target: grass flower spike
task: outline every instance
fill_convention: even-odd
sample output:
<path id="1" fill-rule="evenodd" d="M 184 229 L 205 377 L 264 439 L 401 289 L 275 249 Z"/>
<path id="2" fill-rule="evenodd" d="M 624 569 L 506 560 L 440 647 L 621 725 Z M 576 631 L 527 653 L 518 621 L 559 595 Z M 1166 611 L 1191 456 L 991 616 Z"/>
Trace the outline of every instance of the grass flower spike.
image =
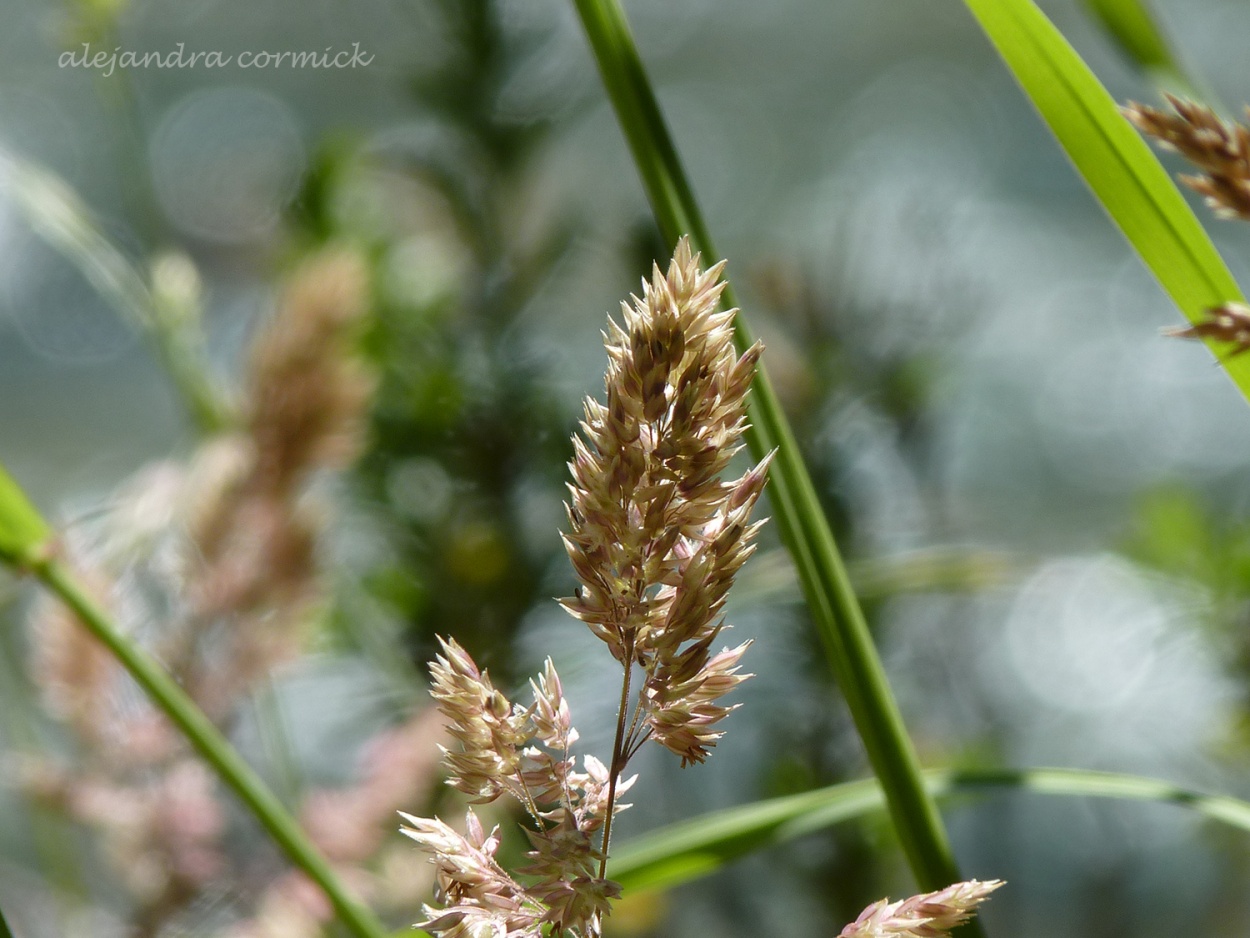
<path id="1" fill-rule="evenodd" d="M 1201 176 L 1180 176 L 1184 183 L 1205 197 L 1208 204 L 1220 217 L 1250 219 L 1250 129 L 1238 123 L 1227 123 L 1208 107 L 1167 94 L 1167 99 L 1175 114 L 1131 102 L 1124 110 L 1125 115 L 1140 131 L 1159 140 L 1164 146 L 1177 151 L 1203 171 Z"/>
<path id="2" fill-rule="evenodd" d="M 1250 306 L 1239 302 L 1229 302 L 1208 310 L 1208 320 L 1187 326 L 1163 329 L 1162 334 L 1171 337 L 1201 339 L 1211 339 L 1228 344 L 1232 349 L 1225 358 L 1230 358 L 1250 351 Z"/>
<path id="3" fill-rule="evenodd" d="M 711 649 L 722 626 L 720 616 L 734 575 L 753 551 L 752 541 L 761 523 L 749 524 L 749 515 L 763 488 L 767 460 L 733 482 L 719 478 L 741 446 L 748 388 L 762 347 L 757 343 L 739 358 L 733 347 L 732 321 L 735 311 L 718 310 L 723 262 L 703 272 L 685 237 L 680 240 L 666 276 L 656 267 L 640 298 L 622 306 L 624 327 L 611 322 L 605 340 L 609 356 L 605 404 L 587 399 L 582 441 L 576 439 L 566 547 L 582 585 L 575 597 L 563 601 L 566 608 L 606 642 L 614 656 L 626 666 L 640 665 L 645 682 L 634 732 L 623 752 L 627 756 L 646 734 L 681 757 L 684 764 L 703 761 L 720 733 L 710 729 L 731 710 L 715 702 L 744 679 L 736 666 L 747 644 L 714 656 Z"/>
<path id="4" fill-rule="evenodd" d="M 940 938 L 970 919 L 978 905 L 1004 883 L 998 880 L 980 882 L 974 880 L 955 884 L 941 890 L 916 896 L 893 903 L 883 899 L 867 907 L 855 921 L 842 930 L 837 938 Z"/>
<path id="5" fill-rule="evenodd" d="M 409 817 L 404 832 L 433 854 L 440 907 L 427 907 L 423 928 L 439 936 L 598 936 L 619 887 L 605 876 L 613 815 L 627 807 L 616 800 L 635 780 L 621 778 L 632 755 L 650 738 L 680 757 L 683 765 L 704 761 L 720 735 L 719 722 L 734 708 L 719 701 L 745 679 L 738 665 L 750 642 L 716 651 L 727 593 L 736 573 L 752 552 L 759 525 L 749 516 L 764 487 L 767 460 L 730 482 L 720 477 L 742 445 L 747 394 L 761 346 L 738 356 L 733 347 L 732 312 L 719 310 L 721 263 L 704 272 L 683 238 L 666 273 L 658 270 L 607 331 L 606 404 L 587 399 L 582 438 L 574 438 L 567 550 L 582 586 L 562 604 L 604 641 L 624 670 L 611 763 L 585 755 L 580 772 L 570 751 L 578 737 L 553 663 L 531 683 L 533 703 L 524 707 L 509 700 L 454 640 L 442 640 L 442 653 L 431 666 L 432 691 L 459 747 L 443 751 L 451 785 L 482 803 L 507 793 L 530 815 L 528 863 L 513 876 L 497 864 L 498 828 L 488 833 L 471 809 L 462 835 L 440 820 Z M 638 693 L 630 696 L 634 669 L 641 671 Z"/>
<path id="6" fill-rule="evenodd" d="M 568 751 L 577 738 L 556 670 L 549 660 L 542 675 L 531 684 L 535 699 L 530 707 L 520 707 L 494 688 L 488 673 L 479 669 L 467 652 L 452 640 L 442 640 L 443 652 L 431 666 L 434 695 L 460 751 L 443 749 L 451 785 L 484 803 L 506 793 L 516 799 L 531 817 L 529 863 L 523 870 L 526 886 L 503 870 L 494 859 L 500 843 L 498 828 L 487 834 L 475 813 L 469 810 L 462 835 L 440 820 L 403 816 L 412 825 L 402 831 L 432 853 L 437 871 L 437 897 L 443 908 L 426 907 L 427 920 L 418 926 L 437 935 L 541 935 L 548 925 L 577 936 L 597 936 L 610 899 L 620 894 L 617 886 L 594 872 L 602 857 L 595 834 L 604 825 L 608 771 L 594 756 L 586 756 L 580 773 Z"/>

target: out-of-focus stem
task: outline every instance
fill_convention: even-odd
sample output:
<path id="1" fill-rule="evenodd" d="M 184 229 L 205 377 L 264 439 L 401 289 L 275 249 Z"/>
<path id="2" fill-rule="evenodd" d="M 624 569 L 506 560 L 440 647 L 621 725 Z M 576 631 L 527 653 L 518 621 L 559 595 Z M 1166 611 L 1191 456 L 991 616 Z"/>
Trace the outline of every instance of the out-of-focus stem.
<path id="1" fill-rule="evenodd" d="M 87 595 L 58 561 L 44 558 L 29 564 L 33 575 L 72 610 L 92 635 L 102 642 L 246 806 L 293 863 L 305 872 L 326 894 L 341 921 L 356 938 L 386 938 L 387 931 L 371 912 L 348 895 L 329 865 L 271 791 L 191 699 L 149 655 L 118 631 L 108 617 Z"/>

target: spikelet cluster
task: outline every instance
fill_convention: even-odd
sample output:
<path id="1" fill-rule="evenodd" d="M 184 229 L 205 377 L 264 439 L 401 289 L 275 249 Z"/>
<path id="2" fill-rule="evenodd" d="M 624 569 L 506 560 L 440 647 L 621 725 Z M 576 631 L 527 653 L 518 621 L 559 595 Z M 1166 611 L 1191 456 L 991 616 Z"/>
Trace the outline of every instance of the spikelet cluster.
<path id="1" fill-rule="evenodd" d="M 1250 219 L 1250 129 L 1238 123 L 1227 123 L 1208 107 L 1167 94 L 1167 99 L 1174 113 L 1131 102 L 1124 110 L 1126 117 L 1142 132 L 1159 140 L 1163 145 L 1180 153 L 1202 171 L 1202 175 L 1184 175 L 1180 177 L 1184 183 L 1205 197 L 1209 206 L 1221 217 Z"/>
<path id="2" fill-rule="evenodd" d="M 1228 302 L 1207 310 L 1207 319 L 1196 324 L 1162 330 L 1162 335 L 1181 338 L 1208 339 L 1228 344 L 1231 349 L 1226 357 L 1230 358 L 1250 351 L 1250 306 L 1239 302 Z"/>
<path id="3" fill-rule="evenodd" d="M 766 481 L 764 463 L 728 483 L 719 478 L 741 445 L 749 386 L 760 351 L 758 344 L 739 357 L 733 347 L 732 312 L 719 311 L 721 263 L 704 272 L 683 238 L 666 274 L 658 270 L 605 336 L 609 359 L 606 403 L 587 400 L 582 439 L 575 438 L 566 548 L 583 586 L 562 604 L 601 638 L 624 668 L 617 736 L 610 765 L 586 755 L 580 773 L 569 750 L 577 740 L 558 675 L 551 661 L 531 684 L 534 702 L 524 707 L 510 701 L 455 641 L 442 640 L 443 652 L 431 666 L 432 691 L 459 746 L 443 752 L 450 784 L 480 803 L 505 795 L 515 798 L 531 816 L 529 862 L 514 877 L 497 864 L 498 829 L 487 833 L 471 809 L 461 835 L 440 820 L 410 817 L 405 832 L 434 856 L 439 907 L 425 907 L 427 920 L 419 926 L 439 936 L 538 937 L 545 934 L 597 938 L 619 886 L 604 877 L 613 815 L 625 807 L 616 798 L 635 781 L 621 777 L 631 754 L 650 736 L 689 763 L 703 761 L 720 734 L 715 725 L 731 710 L 719 700 L 748 676 L 737 673 L 746 643 L 714 653 L 728 588 L 748 556 L 759 525 L 748 519 Z M 626 719 L 634 667 L 644 674 L 631 719 Z"/>
<path id="4" fill-rule="evenodd" d="M 837 938 L 943 938 L 954 928 L 970 919 L 979 905 L 995 890 L 1004 884 L 1000 880 L 982 881 L 973 880 L 954 884 L 939 891 L 918 895 L 893 903 L 884 898 L 868 906 L 855 921 L 842 930 Z"/>
<path id="5" fill-rule="evenodd" d="M 437 872 L 436 897 L 443 908 L 426 907 L 427 920 L 418 926 L 437 935 L 543 935 L 545 927 L 576 936 L 598 935 L 610 899 L 620 894 L 617 885 L 596 875 L 595 866 L 602 857 L 594 835 L 603 825 L 607 811 L 608 770 L 596 757 L 585 756 L 581 773 L 569 751 L 577 739 L 558 674 L 549 659 L 542 674 L 531 683 L 533 702 L 525 708 L 510 701 L 454 640 L 441 640 L 443 652 L 431 666 L 432 691 L 459 749 L 443 749 L 451 785 L 482 803 L 506 793 L 516 799 L 531 816 L 535 829 L 526 829 L 531 843 L 523 886 L 494 860 L 499 844 L 498 828 L 487 834 L 472 809 L 468 812 L 463 836 L 440 820 L 402 815 L 411 824 L 402 831 L 432 853 Z M 632 779 L 616 787 L 623 792 Z M 628 807 L 617 803 L 614 812 Z"/>
<path id="6" fill-rule="evenodd" d="M 1142 132 L 1157 139 L 1166 147 L 1177 151 L 1204 172 L 1200 175 L 1181 175 L 1180 180 L 1203 196 L 1218 217 L 1250 220 L 1250 128 L 1236 122 L 1226 122 L 1208 107 L 1170 95 L 1165 95 L 1174 113 L 1131 102 L 1122 112 Z M 1207 319 L 1188 326 L 1162 330 L 1165 336 L 1211 340 L 1230 344 L 1229 357 L 1250 351 L 1250 308 L 1238 301 L 1206 309 Z"/>
<path id="7" fill-rule="evenodd" d="M 703 761 L 720 733 L 712 728 L 731 710 L 717 702 L 747 676 L 738 673 L 738 663 L 749 642 L 716 654 L 711 650 L 723 625 L 721 615 L 734 575 L 753 551 L 752 541 L 762 522 L 750 523 L 749 516 L 764 487 L 767 460 L 734 481 L 719 478 L 740 448 L 746 417 L 746 397 L 762 347 L 757 344 L 738 357 L 733 346 L 732 320 L 736 311 L 718 309 L 724 261 L 705 271 L 683 237 L 665 275 L 657 265 L 641 296 L 622 306 L 622 324 L 611 322 L 604 338 L 609 357 L 605 403 L 587 399 L 581 439 L 576 439 L 566 548 L 581 584 L 576 596 L 561 601 L 567 610 L 587 625 L 625 666 L 640 665 L 646 678 L 640 702 L 651 737 L 681 757 L 683 765 Z"/>
<path id="8" fill-rule="evenodd" d="M 354 459 L 365 425 L 373 382 L 352 350 L 352 339 L 368 309 L 368 279 L 363 259 L 348 250 L 328 250 L 307 260 L 292 276 L 271 319 L 252 344 L 243 430 L 206 445 L 192 469 L 188 488 L 196 488 L 186 527 L 198 553 L 199 567 L 191 584 L 192 630 L 200 634 L 226 622 L 232 667 L 203 670 L 187 680 L 199 702 L 214 716 L 228 712 L 234 700 L 261 675 L 299 651 L 310 608 L 320 597 L 316 549 L 326 521 L 306 498 L 308 486 L 320 473 L 345 468 Z M 178 671 L 180 663 L 176 655 L 169 662 Z"/>

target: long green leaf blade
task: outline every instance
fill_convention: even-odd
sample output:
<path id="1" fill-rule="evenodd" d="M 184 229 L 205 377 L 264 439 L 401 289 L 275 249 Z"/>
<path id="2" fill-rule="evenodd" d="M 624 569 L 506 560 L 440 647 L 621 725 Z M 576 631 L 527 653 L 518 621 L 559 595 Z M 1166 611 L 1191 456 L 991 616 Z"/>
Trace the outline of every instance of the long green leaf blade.
<path id="1" fill-rule="evenodd" d="M 670 888 L 708 874 L 753 851 L 781 843 L 884 808 L 882 789 L 876 779 L 866 779 L 713 813 L 664 828 L 621 846 L 608 869 L 610 876 L 628 890 L 647 888 Z M 924 773 L 926 788 L 937 798 L 993 789 L 1012 789 L 1050 795 L 1123 799 L 1174 804 L 1192 810 L 1207 818 L 1250 833 L 1250 802 L 1229 797 L 1207 795 L 1154 778 L 1072 769 L 1041 768 L 1021 770 L 944 770 Z"/>
<path id="2" fill-rule="evenodd" d="M 1084 5 L 1101 24 L 1127 58 L 1163 91 L 1197 101 L 1205 101 L 1212 106 L 1216 105 L 1215 93 L 1201 79 L 1186 70 L 1181 63 L 1151 7 L 1149 0 L 1084 0 Z"/>
<path id="3" fill-rule="evenodd" d="M 837 546 L 794 437 L 764 367 L 760 368 L 752 387 L 747 442 L 756 459 L 775 449 L 768 486 L 772 516 L 795 563 L 811 614 L 836 680 L 844 695 L 874 771 L 884 787 L 888 808 L 909 863 L 921 888 L 934 891 L 961 879 L 936 806 L 923 787 L 919 764 Z M 718 257 L 618 0 L 574 0 L 607 90 L 642 180 L 661 233 L 671 247 L 685 233 L 708 260 Z M 742 314 L 736 318 L 736 339 L 741 349 L 754 341 Z M 737 305 L 730 291 L 725 290 L 725 303 Z M 967 933 L 979 932 L 974 920 Z"/>
<path id="4" fill-rule="evenodd" d="M 1206 320 L 1206 310 L 1221 303 L 1243 299 L 1235 281 L 1201 224 L 1149 147 L 1121 115 L 1116 103 L 1075 51 L 1031 0 L 964 0 L 1099 201 L 1176 304 L 1192 323 Z M 1222 363 L 1243 394 L 1250 400 L 1250 358 L 1222 359 Z"/>
<path id="5" fill-rule="evenodd" d="M 1182 74 L 1178 63 L 1146 0 L 1084 0 L 1084 5 L 1115 40 L 1127 57 L 1142 70 L 1152 73 L 1162 73 L 1177 78 Z"/>

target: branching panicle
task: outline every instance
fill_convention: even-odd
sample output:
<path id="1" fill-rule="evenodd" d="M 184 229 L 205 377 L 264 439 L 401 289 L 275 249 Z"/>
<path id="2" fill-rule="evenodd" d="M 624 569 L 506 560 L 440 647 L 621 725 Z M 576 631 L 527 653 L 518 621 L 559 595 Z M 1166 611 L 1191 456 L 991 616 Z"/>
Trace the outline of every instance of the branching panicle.
<path id="1" fill-rule="evenodd" d="M 453 936 L 487 934 L 537 938 L 541 935 L 542 909 L 528 897 L 523 887 L 505 872 L 494 859 L 499 846 L 498 827 L 487 835 L 475 814 L 469 810 L 465 821 L 466 834 L 460 834 L 438 819 L 426 819 L 400 813 L 413 826 L 401 830 L 432 853 L 437 870 L 435 898 L 446 905 L 441 910 L 427 905 L 423 910 L 428 919 L 416 926 L 435 934 Z"/>
<path id="2" fill-rule="evenodd" d="M 528 708 L 513 703 L 493 685 L 490 678 L 454 640 L 441 638 L 442 652 L 431 665 L 432 691 L 459 747 L 443 750 L 450 784 L 483 803 L 508 793 L 524 807 L 536 828 L 526 830 L 531 842 L 524 885 L 506 873 L 494 860 L 499 843 L 497 829 L 487 835 L 471 810 L 462 835 L 438 819 L 406 818 L 412 826 L 403 831 L 433 854 L 442 909 L 426 908 L 427 921 L 419 926 L 436 935 L 541 935 L 549 925 L 575 936 L 597 935 L 608 901 L 619 893 L 618 887 L 594 871 L 602 859 L 595 833 L 603 826 L 608 809 L 609 770 L 593 756 L 585 756 L 581 773 L 568 751 L 577 739 L 558 673 L 551 661 L 531 684 L 534 700 Z M 616 787 L 623 792 L 632 780 Z M 615 812 L 629 806 L 616 804 Z"/>
<path id="3" fill-rule="evenodd" d="M 721 661 L 711 667 L 711 645 L 722 626 L 720 618 L 732 578 L 751 553 L 758 527 L 747 520 L 765 484 L 765 463 L 730 482 L 719 478 L 740 448 L 746 420 L 746 395 L 762 347 L 757 344 L 739 357 L 733 347 L 732 312 L 718 310 L 723 262 L 704 272 L 683 238 L 665 275 L 657 266 L 641 297 L 622 305 L 622 326 L 611 321 L 604 336 L 610 362 L 605 381 L 607 404 L 586 401 L 581 440 L 575 438 L 566 547 L 583 587 L 562 603 L 607 643 L 618 661 L 640 664 L 645 678 L 640 702 L 651 737 L 680 756 L 684 764 L 703 761 L 720 733 L 708 729 L 731 710 L 713 702 L 746 677 Z"/>
<path id="4" fill-rule="evenodd" d="M 621 777 L 631 755 L 650 737 L 679 756 L 683 765 L 703 761 L 721 734 L 716 725 L 732 710 L 718 701 L 750 675 L 739 674 L 739 661 L 750 642 L 715 653 L 727 593 L 761 524 L 749 520 L 766 480 L 764 462 L 731 482 L 720 478 L 741 445 L 746 418 L 746 396 L 760 351 L 758 344 L 739 357 L 733 348 L 732 312 L 718 310 L 723 262 L 704 272 L 683 238 L 666 274 L 655 268 L 652 280 L 604 333 L 607 350 L 606 403 L 587 399 L 581 438 L 574 437 L 566 547 L 582 587 L 562 604 L 604 641 L 624 669 L 611 764 L 585 755 L 580 773 L 569 750 L 578 738 L 552 661 L 531 684 L 535 702 L 525 709 L 508 700 L 454 640 L 441 640 L 443 652 L 431 666 L 432 690 L 460 748 L 445 752 L 451 785 L 483 802 L 509 793 L 523 805 L 533 821 L 524 885 L 496 865 L 497 834 L 485 835 L 471 811 L 462 836 L 441 822 L 411 818 L 407 833 L 434 854 L 442 909 L 427 908 L 423 928 L 437 935 L 537 936 L 545 933 L 596 938 L 619 887 L 605 876 L 613 815 L 626 807 L 617 798 L 634 783 Z M 631 696 L 633 668 L 641 669 L 641 687 Z"/>
<path id="5" fill-rule="evenodd" d="M 431 664 L 432 694 L 449 722 L 451 735 L 461 744 L 461 751 L 444 750 L 446 763 L 451 773 L 449 784 L 481 801 L 491 801 L 507 788 L 508 783 L 516 774 L 521 761 L 520 750 L 532 734 L 527 712 L 514 707 L 492 684 L 487 672 L 480 672 L 468 654 L 452 639 L 439 639 L 444 652 Z"/>

